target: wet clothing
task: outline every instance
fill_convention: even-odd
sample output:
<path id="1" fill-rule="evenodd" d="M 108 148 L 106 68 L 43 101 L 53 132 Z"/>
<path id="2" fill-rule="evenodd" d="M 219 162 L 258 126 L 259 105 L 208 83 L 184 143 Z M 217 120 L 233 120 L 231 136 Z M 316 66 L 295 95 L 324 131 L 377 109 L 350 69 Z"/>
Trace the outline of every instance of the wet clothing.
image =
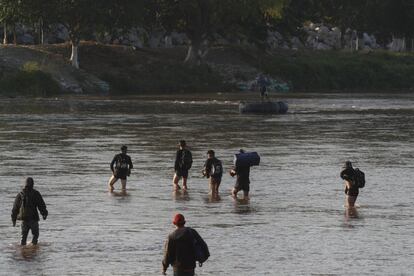
<path id="1" fill-rule="evenodd" d="M 223 172 L 222 168 L 221 161 L 215 157 L 211 157 L 213 158 L 208 158 L 205 162 L 204 167 L 205 175 L 210 178 L 214 178 L 214 181 L 217 182 L 221 182 L 221 180 Z"/>
<path id="2" fill-rule="evenodd" d="M 175 172 L 178 177 L 182 177 L 187 178 L 188 176 L 188 172 L 192 165 L 192 155 L 190 151 L 186 149 L 181 149 L 176 151 L 176 157 L 174 167 Z"/>
<path id="3" fill-rule="evenodd" d="M 32 240 L 32 244 L 35 245 L 38 243 L 39 231 L 39 225 L 38 221 L 23 221 L 21 225 L 21 245 L 26 245 L 27 241 L 27 237 L 29 232 L 30 229 L 31 231 L 33 236 Z"/>
<path id="4" fill-rule="evenodd" d="M 180 169 L 176 170 L 176 175 L 181 178 L 181 177 L 188 178 L 188 170 L 183 169 Z"/>
<path id="5" fill-rule="evenodd" d="M 238 190 L 242 190 L 246 192 L 249 192 L 250 186 L 249 188 L 250 181 L 249 177 L 250 173 L 250 166 L 236 166 L 234 170 L 235 170 L 237 177 L 235 188 Z"/>
<path id="6" fill-rule="evenodd" d="M 164 257 L 162 263 L 165 270 L 167 269 L 169 265 L 173 265 L 174 275 L 194 275 L 194 270 L 196 266 L 196 259 L 194 245 L 194 239 L 201 243 L 205 243 L 197 231 L 189 227 L 182 227 L 177 229 L 169 235 L 165 243 L 164 253 Z"/>
<path id="7" fill-rule="evenodd" d="M 48 212 L 46 208 L 46 205 L 41 195 L 37 190 L 33 189 L 28 190 L 24 189 L 16 196 L 11 216 L 13 222 L 17 220 L 21 205 L 23 204 L 24 208 L 24 216 L 18 219 L 25 221 L 39 221 L 39 218 L 38 209 L 44 218 L 48 216 Z"/>
<path id="8" fill-rule="evenodd" d="M 341 171 L 340 176 L 342 179 L 347 181 L 351 184 L 349 189 L 347 185 L 345 188 L 345 194 L 349 196 L 358 196 L 359 192 L 359 188 L 355 185 L 355 171 L 352 167 L 348 167 Z"/>
<path id="9" fill-rule="evenodd" d="M 110 167 L 115 177 L 123 180 L 127 178 L 130 174 L 130 172 L 133 167 L 133 165 L 130 156 L 126 154 L 122 153 L 115 155 L 110 165 Z"/>
<path id="10" fill-rule="evenodd" d="M 16 196 L 11 216 L 13 223 L 18 219 L 23 221 L 21 227 L 21 245 L 25 245 L 29 231 L 31 230 L 33 236 L 32 243 L 37 245 L 39 234 L 39 227 L 38 223 L 39 219 L 38 209 L 45 220 L 47 218 L 48 212 L 44 201 L 41 195 L 37 190 L 33 189 L 24 189 Z M 19 215 L 20 210 L 21 212 L 21 207 L 23 207 L 24 213 Z"/>

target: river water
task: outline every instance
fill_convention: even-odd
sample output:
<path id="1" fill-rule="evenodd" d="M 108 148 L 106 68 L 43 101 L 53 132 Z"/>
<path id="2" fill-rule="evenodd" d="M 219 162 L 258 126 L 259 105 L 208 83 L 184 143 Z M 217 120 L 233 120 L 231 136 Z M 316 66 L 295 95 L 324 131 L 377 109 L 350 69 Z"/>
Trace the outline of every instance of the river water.
<path id="1" fill-rule="evenodd" d="M 197 275 L 414 275 L 414 161 L 414 94 L 407 94 L 356 94 L 352 95 L 326 94 L 282 94 L 281 98 L 289 103 L 289 114 L 276 116 L 239 115 L 237 106 L 240 95 L 221 94 L 204 96 L 167 96 L 114 99 L 106 98 L 24 99 L 0 99 L 0 114 L 1 198 L 0 205 L 0 275 L 160 275 L 163 243 L 168 233 L 174 229 L 171 220 L 176 211 L 185 214 L 187 225 L 195 228 L 209 245 L 211 256 L 202 268 L 197 268 Z M 223 177 L 220 200 L 209 199 L 207 181 L 200 173 L 208 149 L 214 149 L 226 170 L 231 168 L 234 153 L 240 148 L 261 153 L 261 165 L 251 169 L 251 201 L 236 202 L 229 196 L 234 180 L 227 174 Z M 49 219 L 40 222 L 40 243 L 36 250 L 21 249 L 18 245 L 20 228 L 11 226 L 10 213 L 14 198 L 28 175 L 34 178 L 36 187 L 43 195 L 49 210 Z M 122 144 L 127 144 L 135 167 L 128 181 L 128 196 L 116 196 L 107 194 L 107 182 L 110 176 L 109 163 Z M 365 172 L 367 183 L 357 200 L 357 213 L 348 214 L 344 207 L 343 184 L 339 177 L 341 166 L 348 159 Z M 177 141 L 185 138 L 193 153 L 194 163 L 190 174 L 188 195 L 172 194 L 173 163 Z M 243 98 L 248 99 L 255 95 L 245 94 Z M 120 182 L 114 185 L 119 192 Z"/>

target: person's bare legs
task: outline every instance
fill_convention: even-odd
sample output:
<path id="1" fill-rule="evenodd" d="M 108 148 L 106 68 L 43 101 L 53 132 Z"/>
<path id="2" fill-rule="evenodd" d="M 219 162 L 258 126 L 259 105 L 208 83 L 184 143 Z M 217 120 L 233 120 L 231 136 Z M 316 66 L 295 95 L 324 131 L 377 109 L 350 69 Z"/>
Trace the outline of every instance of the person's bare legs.
<path id="1" fill-rule="evenodd" d="M 127 180 L 125 179 L 121 179 L 121 185 L 122 189 L 121 187 L 122 191 L 126 191 L 126 186 Z"/>
<path id="2" fill-rule="evenodd" d="M 113 186 L 118 179 L 119 178 L 117 178 L 113 175 L 112 175 L 108 183 L 108 188 L 109 192 L 113 192 L 114 188 Z"/>
<path id="3" fill-rule="evenodd" d="M 188 189 L 187 184 L 187 177 L 182 177 L 183 192 L 184 192 Z"/>
<path id="4" fill-rule="evenodd" d="M 175 191 L 179 191 L 181 189 L 179 185 L 178 184 L 178 183 L 180 179 L 179 175 L 178 177 L 177 174 L 174 174 L 173 181 L 173 190 Z"/>
<path id="5" fill-rule="evenodd" d="M 351 196 L 347 195 L 346 198 L 346 207 L 351 208 L 355 206 L 355 201 L 356 203 L 357 196 Z"/>
<path id="6" fill-rule="evenodd" d="M 237 199 L 237 193 L 240 191 L 238 189 L 234 188 L 233 188 L 232 192 L 232 196 L 236 199 Z"/>

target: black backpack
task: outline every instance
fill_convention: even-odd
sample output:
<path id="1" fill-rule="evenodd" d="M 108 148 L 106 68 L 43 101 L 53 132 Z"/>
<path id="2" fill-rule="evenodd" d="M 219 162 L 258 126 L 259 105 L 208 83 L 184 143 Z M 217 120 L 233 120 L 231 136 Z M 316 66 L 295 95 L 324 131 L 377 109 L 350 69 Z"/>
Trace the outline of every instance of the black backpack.
<path id="1" fill-rule="evenodd" d="M 215 178 L 219 178 L 221 177 L 223 173 L 223 169 L 222 162 L 220 160 L 216 159 L 214 159 L 212 165 L 210 176 L 211 177 Z"/>
<path id="2" fill-rule="evenodd" d="M 357 168 L 355 168 L 355 172 L 354 183 L 358 188 L 363 188 L 365 185 L 365 176 L 364 172 L 363 172 Z"/>
<path id="3" fill-rule="evenodd" d="M 204 262 L 208 259 L 210 255 L 208 247 L 204 240 L 200 237 L 200 239 L 197 239 L 195 235 L 193 233 L 194 230 L 190 228 L 190 233 L 192 237 L 192 239 L 193 244 L 194 248 L 195 258 L 199 263 L 200 268 Z"/>
<path id="4" fill-rule="evenodd" d="M 120 154 L 117 159 L 116 164 L 116 169 L 119 170 L 124 170 L 128 169 L 128 166 L 129 164 L 127 156 L 125 155 Z"/>
<path id="5" fill-rule="evenodd" d="M 191 152 L 188 150 L 184 150 L 182 151 L 181 162 L 181 168 L 184 169 L 189 170 L 192 166 L 193 161 Z"/>

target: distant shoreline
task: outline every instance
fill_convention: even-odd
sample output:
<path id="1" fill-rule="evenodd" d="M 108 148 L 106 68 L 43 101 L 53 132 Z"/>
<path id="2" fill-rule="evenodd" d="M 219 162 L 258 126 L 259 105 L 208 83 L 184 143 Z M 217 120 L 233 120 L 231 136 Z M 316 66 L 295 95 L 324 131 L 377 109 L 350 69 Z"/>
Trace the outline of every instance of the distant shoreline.
<path id="1" fill-rule="evenodd" d="M 82 42 L 80 49 L 80 70 L 73 68 L 68 61 L 70 53 L 70 44 L 26 46 L 0 46 L 0 97 L 46 97 L 64 95 L 94 95 L 98 96 L 159 95 L 203 93 L 210 94 L 251 90 L 251 85 L 258 73 L 264 73 L 276 83 L 276 89 L 281 88 L 302 93 L 322 92 L 331 93 L 359 93 L 363 92 L 382 93 L 412 92 L 414 88 L 414 53 L 394 53 L 382 51 L 359 52 L 331 51 L 305 51 L 283 50 L 268 52 L 256 49 L 236 46 L 215 47 L 210 50 L 204 63 L 199 66 L 188 66 L 183 63 L 186 51 L 186 47 L 151 49 L 147 48 L 139 49 L 123 46 L 103 45 L 90 42 Z"/>

